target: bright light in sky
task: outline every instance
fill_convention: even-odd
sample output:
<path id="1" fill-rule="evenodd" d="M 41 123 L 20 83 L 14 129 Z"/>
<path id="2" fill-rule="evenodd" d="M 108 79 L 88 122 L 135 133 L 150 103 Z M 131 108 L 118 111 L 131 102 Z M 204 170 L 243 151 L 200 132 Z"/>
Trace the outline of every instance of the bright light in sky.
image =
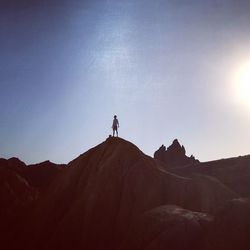
<path id="1" fill-rule="evenodd" d="M 234 93 L 237 103 L 248 108 L 250 108 L 250 61 L 248 61 L 240 66 L 237 70 L 233 78 L 233 89 Z"/>

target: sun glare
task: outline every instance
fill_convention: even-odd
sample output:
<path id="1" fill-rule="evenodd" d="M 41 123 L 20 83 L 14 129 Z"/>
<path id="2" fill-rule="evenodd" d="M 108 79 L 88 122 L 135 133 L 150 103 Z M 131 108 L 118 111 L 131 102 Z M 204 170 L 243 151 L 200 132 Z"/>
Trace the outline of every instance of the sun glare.
<path id="1" fill-rule="evenodd" d="M 240 66 L 236 72 L 233 83 L 233 89 L 235 97 L 238 103 L 245 106 L 250 108 L 250 61 Z"/>

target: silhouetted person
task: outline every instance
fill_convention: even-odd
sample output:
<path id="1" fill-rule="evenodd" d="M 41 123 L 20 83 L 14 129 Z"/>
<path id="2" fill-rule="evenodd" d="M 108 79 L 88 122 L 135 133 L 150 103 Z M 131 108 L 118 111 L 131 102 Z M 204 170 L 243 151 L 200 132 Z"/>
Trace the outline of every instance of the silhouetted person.
<path id="1" fill-rule="evenodd" d="M 113 138 L 115 135 L 115 131 L 118 138 L 118 132 L 119 122 L 116 115 L 115 114 L 113 121 L 112 127 L 113 131 Z"/>

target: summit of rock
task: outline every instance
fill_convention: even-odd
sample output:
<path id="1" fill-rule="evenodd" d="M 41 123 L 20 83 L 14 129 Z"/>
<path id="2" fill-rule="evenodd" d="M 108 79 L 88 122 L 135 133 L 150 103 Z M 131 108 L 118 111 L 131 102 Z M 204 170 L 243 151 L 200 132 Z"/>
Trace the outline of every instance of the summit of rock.
<path id="1" fill-rule="evenodd" d="M 123 154 L 129 157 L 137 156 L 143 154 L 141 150 L 136 146 L 132 143 L 121 138 L 117 137 L 108 137 L 105 141 L 92 148 L 67 164 L 70 166 L 76 163 L 87 157 L 90 157 L 94 154 L 99 155 L 101 152 L 102 159 L 103 161 L 103 156 L 108 157 L 112 155 L 120 156 Z"/>

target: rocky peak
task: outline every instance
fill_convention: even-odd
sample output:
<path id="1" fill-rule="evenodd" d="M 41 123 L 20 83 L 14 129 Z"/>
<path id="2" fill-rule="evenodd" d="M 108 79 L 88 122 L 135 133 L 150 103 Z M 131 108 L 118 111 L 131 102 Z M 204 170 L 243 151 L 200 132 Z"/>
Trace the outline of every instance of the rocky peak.
<path id="1" fill-rule="evenodd" d="M 198 159 L 197 161 L 193 155 L 189 156 L 191 157 L 186 156 L 186 151 L 184 146 L 179 143 L 178 139 L 175 139 L 171 145 L 166 149 L 166 148 L 163 144 L 154 154 L 154 158 L 163 162 L 169 167 L 176 167 L 191 164 L 199 162 Z"/>

